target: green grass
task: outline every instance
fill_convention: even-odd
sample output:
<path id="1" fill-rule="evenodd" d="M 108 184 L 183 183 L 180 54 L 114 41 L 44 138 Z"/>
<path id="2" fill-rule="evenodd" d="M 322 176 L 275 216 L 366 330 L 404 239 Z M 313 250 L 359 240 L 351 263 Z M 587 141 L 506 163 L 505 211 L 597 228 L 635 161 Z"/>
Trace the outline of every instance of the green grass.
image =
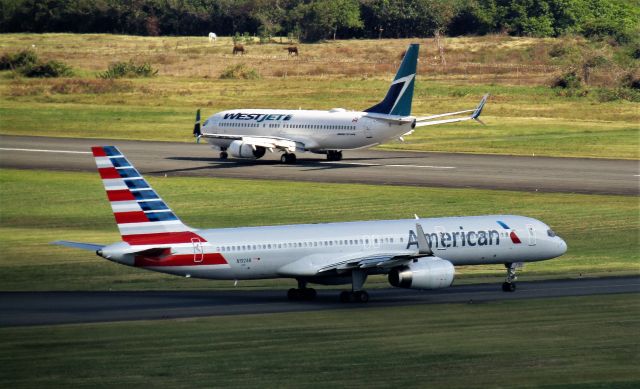
<path id="1" fill-rule="evenodd" d="M 631 388 L 640 386 L 640 339 L 637 335 L 640 317 L 637 293 L 618 295 L 496 302 L 481 304 L 448 304 L 276 314 L 231 316 L 175 320 L 7 328 L 0 328 L 0 386 L 13 388 L 36 387 L 178 387 L 435 387 L 458 388 L 491 387 L 602 388 L 606 387 Z"/>
<path id="2" fill-rule="evenodd" d="M 637 197 L 535 193 L 462 189 L 426 188 L 228 179 L 165 177 L 148 177 L 151 184 L 185 222 L 197 228 L 205 228 L 359 220 L 411 218 L 415 212 L 422 217 L 491 214 L 520 214 L 537 218 L 551 225 L 568 243 L 569 253 L 558 259 L 527 265 L 520 279 L 630 274 L 640 274 L 639 253 L 639 203 Z M 0 290 L 73 290 L 231 288 L 233 283 L 180 278 L 117 265 L 99 258 L 90 252 L 48 245 L 53 240 L 71 240 L 100 243 L 112 243 L 120 240 L 101 182 L 96 174 L 82 173 L 9 170 L 0 170 Z M 459 268 L 463 282 L 482 277 L 503 277 L 502 265 Z M 240 283 L 241 287 L 283 287 L 292 281 L 250 281 Z M 368 287 L 387 286 L 383 278 L 371 277 Z"/>
<path id="3" fill-rule="evenodd" d="M 0 49 L 10 51 L 36 44 L 39 55 L 45 58 L 68 61 L 80 74 L 74 79 L 31 80 L 16 78 L 8 71 L 0 72 L 0 134 L 177 141 L 190 141 L 196 109 L 201 107 L 205 117 L 221 110 L 243 107 L 325 109 L 336 107 L 359 110 L 372 106 L 384 96 L 398 64 L 397 56 L 410 40 L 360 41 L 343 41 L 303 46 L 301 59 L 289 59 L 280 45 L 252 45 L 250 57 L 231 57 L 229 43 L 224 39 L 213 47 L 199 37 L 161 38 L 95 35 L 51 34 L 5 34 L 0 37 Z M 420 128 L 403 143 L 388 143 L 381 148 L 407 150 L 640 159 L 640 104 L 623 101 L 600 102 L 596 87 L 586 97 L 561 97 L 547 85 L 557 69 L 546 51 L 558 41 L 551 39 L 492 37 L 448 39 L 451 69 L 443 74 L 427 54 L 433 42 L 426 40 L 412 109 L 418 115 L 473 108 L 485 92 L 493 94 L 482 116 L 486 128 L 471 122 Z M 146 79 L 118 80 L 113 84 L 95 78 L 112 61 L 126 61 L 134 57 L 160 68 L 160 77 Z M 225 66 L 242 63 L 255 68 L 264 76 L 259 80 L 219 80 L 218 76 Z M 490 67 L 482 75 L 455 69 L 468 62 Z M 512 64 L 525 73 L 524 78 L 513 77 L 515 70 L 499 71 L 491 66 Z"/>

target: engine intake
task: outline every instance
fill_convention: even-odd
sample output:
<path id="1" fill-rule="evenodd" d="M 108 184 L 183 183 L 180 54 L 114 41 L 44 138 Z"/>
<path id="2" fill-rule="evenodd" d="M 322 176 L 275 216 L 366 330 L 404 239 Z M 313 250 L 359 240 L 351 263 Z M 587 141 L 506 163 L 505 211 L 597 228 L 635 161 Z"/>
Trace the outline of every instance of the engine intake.
<path id="1" fill-rule="evenodd" d="M 388 275 L 388 280 L 391 285 L 395 287 L 418 289 L 435 289 L 449 287 L 453 282 L 455 271 L 453 264 L 449 261 L 437 258 L 429 258 L 427 259 L 421 259 L 408 265 L 395 268 L 390 271 Z"/>
<path id="2" fill-rule="evenodd" d="M 250 144 L 246 143 L 242 141 L 237 140 L 230 143 L 228 151 L 234 158 L 258 159 L 264 156 L 266 151 L 265 147 L 257 146 L 255 148 Z"/>

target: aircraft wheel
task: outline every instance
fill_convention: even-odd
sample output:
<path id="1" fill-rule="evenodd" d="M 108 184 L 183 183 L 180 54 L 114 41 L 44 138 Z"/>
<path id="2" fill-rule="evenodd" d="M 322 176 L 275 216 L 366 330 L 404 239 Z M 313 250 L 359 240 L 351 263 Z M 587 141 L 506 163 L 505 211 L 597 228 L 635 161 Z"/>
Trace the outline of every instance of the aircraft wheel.
<path id="1" fill-rule="evenodd" d="M 292 288 L 288 290 L 287 294 L 287 298 L 291 301 L 295 301 L 299 300 L 300 294 L 298 289 Z"/>
<path id="2" fill-rule="evenodd" d="M 304 299 L 310 301 L 315 299 L 317 295 L 317 293 L 315 289 L 311 288 L 304 288 L 306 289 L 302 289 L 302 292 Z"/>
<path id="3" fill-rule="evenodd" d="M 514 292 L 516 289 L 516 284 L 514 283 L 506 282 L 502 284 L 502 290 L 505 292 Z"/>
<path id="4" fill-rule="evenodd" d="M 350 302 L 351 297 L 352 293 L 348 291 L 342 291 L 339 296 L 340 300 L 342 303 L 346 303 Z"/>
<path id="5" fill-rule="evenodd" d="M 369 300 L 369 296 L 367 292 L 365 291 L 359 291 L 354 293 L 356 301 L 362 303 L 367 303 Z"/>
<path id="6" fill-rule="evenodd" d="M 282 163 L 288 164 L 292 164 L 296 162 L 296 155 L 292 153 L 284 153 L 286 154 L 282 154 L 280 159 Z"/>
<path id="7" fill-rule="evenodd" d="M 341 161 L 342 159 L 342 152 L 340 151 L 336 151 L 335 156 L 335 161 Z"/>
<path id="8" fill-rule="evenodd" d="M 222 151 L 221 153 L 220 151 L 220 159 L 223 160 L 229 159 L 228 158 L 228 153 L 226 151 Z"/>

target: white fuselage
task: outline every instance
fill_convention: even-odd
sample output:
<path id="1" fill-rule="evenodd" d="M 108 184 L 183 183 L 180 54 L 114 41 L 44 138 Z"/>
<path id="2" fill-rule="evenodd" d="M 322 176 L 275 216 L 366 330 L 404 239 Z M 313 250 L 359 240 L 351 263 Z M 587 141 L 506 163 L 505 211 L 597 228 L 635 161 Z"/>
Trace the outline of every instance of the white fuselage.
<path id="1" fill-rule="evenodd" d="M 342 150 L 369 147 L 397 138 L 411 131 L 412 127 L 411 122 L 400 123 L 376 119 L 374 114 L 370 114 L 366 112 L 348 111 L 341 109 L 333 109 L 329 111 L 307 110 L 240 109 L 239 109 L 219 112 L 209 117 L 203 124 L 202 132 L 234 136 L 283 138 L 299 143 L 299 151 L 322 152 L 328 150 Z M 217 148 L 227 148 L 233 139 L 207 138 L 208 143 Z"/>
<path id="2" fill-rule="evenodd" d="M 103 248 L 104 257 L 120 263 L 178 275 L 212 279 L 249 279 L 305 276 L 308 267 L 310 279 L 316 277 L 315 269 L 324 264 L 334 263 L 342 258 L 400 252 L 415 254 L 417 250 L 416 235 L 416 222 L 421 224 L 434 256 L 449 261 L 454 265 L 472 265 L 540 261 L 563 255 L 567 247 L 564 241 L 553 233 L 547 225 L 540 221 L 532 218 L 508 215 L 491 216 L 482 216 L 334 223 L 199 230 L 195 231 L 204 241 L 167 246 L 173 255 L 181 256 L 184 260 L 179 265 L 153 266 L 148 262 L 141 262 L 126 254 L 129 245 L 122 242 Z M 207 256 L 214 256 L 219 259 L 214 263 L 207 263 Z M 137 246 L 134 250 L 139 251 L 145 247 Z"/>

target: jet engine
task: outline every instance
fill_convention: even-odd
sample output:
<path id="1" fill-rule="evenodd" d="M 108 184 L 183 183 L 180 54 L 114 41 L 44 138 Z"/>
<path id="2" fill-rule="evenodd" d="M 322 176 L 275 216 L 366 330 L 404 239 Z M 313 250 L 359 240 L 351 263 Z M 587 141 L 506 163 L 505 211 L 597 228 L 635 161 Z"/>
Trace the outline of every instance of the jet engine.
<path id="1" fill-rule="evenodd" d="M 424 258 L 405 266 L 401 266 L 393 269 L 389 272 L 388 277 L 389 282 L 392 286 L 396 287 L 418 289 L 433 289 L 449 287 L 453 282 L 455 271 L 453 264 L 449 261 L 437 258 Z"/>
<path id="2" fill-rule="evenodd" d="M 266 151 L 265 147 L 257 146 L 253 147 L 252 145 L 239 140 L 235 140 L 228 146 L 228 151 L 233 157 L 237 158 L 258 159 L 264 156 Z"/>

